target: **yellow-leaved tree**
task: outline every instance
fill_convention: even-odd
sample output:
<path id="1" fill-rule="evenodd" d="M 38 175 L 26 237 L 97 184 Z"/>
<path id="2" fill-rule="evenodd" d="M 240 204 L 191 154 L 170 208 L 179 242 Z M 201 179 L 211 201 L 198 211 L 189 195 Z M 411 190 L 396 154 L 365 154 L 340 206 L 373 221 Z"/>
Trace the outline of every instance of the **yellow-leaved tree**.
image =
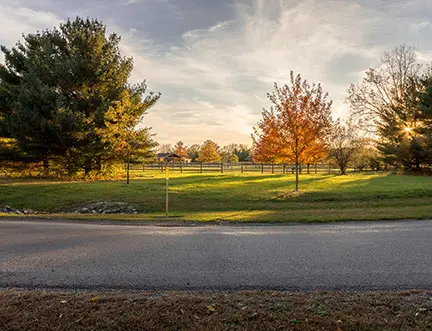
<path id="1" fill-rule="evenodd" d="M 221 157 L 219 153 L 219 146 L 214 142 L 210 140 L 206 140 L 201 147 L 200 151 L 198 153 L 198 158 L 197 160 L 201 162 L 217 162 L 221 160 Z"/>

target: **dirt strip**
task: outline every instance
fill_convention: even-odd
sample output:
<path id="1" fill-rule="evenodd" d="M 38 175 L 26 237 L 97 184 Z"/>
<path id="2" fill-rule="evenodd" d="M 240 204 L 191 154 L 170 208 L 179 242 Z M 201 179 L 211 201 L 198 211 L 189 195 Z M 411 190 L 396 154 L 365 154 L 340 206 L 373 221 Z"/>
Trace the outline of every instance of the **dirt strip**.
<path id="1" fill-rule="evenodd" d="M 432 330 L 432 291 L 372 292 L 282 292 L 260 291 L 226 292 L 150 292 L 117 290 L 100 292 L 92 291 L 67 291 L 4 289 L 0 292 L 0 331 L 17 330 L 170 330 L 336 330 Z"/>

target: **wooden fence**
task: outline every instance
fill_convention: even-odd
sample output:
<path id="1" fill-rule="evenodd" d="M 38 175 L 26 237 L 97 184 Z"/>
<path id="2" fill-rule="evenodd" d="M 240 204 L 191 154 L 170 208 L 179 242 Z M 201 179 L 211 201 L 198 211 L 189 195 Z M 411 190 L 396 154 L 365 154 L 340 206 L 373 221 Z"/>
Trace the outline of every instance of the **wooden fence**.
<path id="1" fill-rule="evenodd" d="M 247 163 L 206 163 L 194 162 L 192 163 L 163 163 L 131 164 L 130 170 L 134 171 L 155 172 L 164 172 L 167 166 L 171 172 L 186 173 L 250 173 L 273 174 L 295 174 L 295 165 L 289 164 Z M 300 173 L 305 174 L 333 174 L 340 173 L 340 169 L 333 164 L 329 163 L 322 163 L 318 164 L 300 165 Z M 366 171 L 354 168 L 347 168 L 347 172 L 355 172 Z"/>

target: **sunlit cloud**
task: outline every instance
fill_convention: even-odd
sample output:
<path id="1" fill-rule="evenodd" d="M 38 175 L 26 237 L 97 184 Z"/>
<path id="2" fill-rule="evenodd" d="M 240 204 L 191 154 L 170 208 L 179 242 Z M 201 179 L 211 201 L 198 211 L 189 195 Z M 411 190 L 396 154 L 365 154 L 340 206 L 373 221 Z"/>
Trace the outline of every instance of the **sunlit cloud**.
<path id="1" fill-rule="evenodd" d="M 56 25 L 71 12 L 101 18 L 112 30 L 122 35 L 122 53 L 134 57 L 135 67 L 132 79 L 137 82 L 146 79 L 151 90 L 162 92 L 162 99 L 145 117 L 143 125 L 152 127 L 160 142 L 169 144 L 182 139 L 188 144 L 199 143 L 210 137 L 222 145 L 234 142 L 251 144 L 250 136 L 263 108 L 269 106 L 266 97 L 274 82 L 286 83 L 291 69 L 311 81 L 320 82 L 334 101 L 334 117 L 344 117 L 347 113 L 347 106 L 344 101 L 349 83 L 360 80 L 366 69 L 377 65 L 383 51 L 405 41 L 417 47 L 420 61 L 426 62 L 432 60 L 431 22 L 424 14 L 427 9 L 432 10 L 432 4 L 427 0 L 395 1 L 352 1 L 316 0 L 223 1 L 209 9 L 209 4 L 188 0 L 162 0 L 151 4 L 145 0 L 123 1 L 122 8 L 132 7 L 134 12 L 142 10 L 141 18 L 130 19 L 132 11 L 123 14 L 116 2 L 101 15 L 79 0 L 73 10 L 63 1 L 68 10 L 62 12 L 47 4 L 33 9 L 31 0 L 26 0 L 15 6 L 0 5 L 0 42 L 9 45 L 20 37 L 21 33 Z M 160 26 L 142 25 L 150 19 L 156 23 L 158 17 Z M 202 21 L 187 19 L 203 17 Z"/>

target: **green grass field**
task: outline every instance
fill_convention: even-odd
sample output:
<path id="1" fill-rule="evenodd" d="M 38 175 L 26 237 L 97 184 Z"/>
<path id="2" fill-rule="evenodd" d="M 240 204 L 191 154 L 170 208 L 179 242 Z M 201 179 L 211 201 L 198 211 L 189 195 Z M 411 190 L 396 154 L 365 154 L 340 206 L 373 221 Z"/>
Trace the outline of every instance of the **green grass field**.
<path id="1" fill-rule="evenodd" d="M 211 175 L 172 174 L 170 180 L 170 210 L 173 220 L 204 221 L 263 222 L 322 222 L 348 220 L 423 219 L 432 218 L 432 177 L 391 175 L 387 174 L 352 174 L 347 176 L 327 175 L 302 175 L 300 181 L 301 194 L 293 194 L 294 180 L 293 175 L 223 175 L 217 174 Z M 158 220 L 164 215 L 165 201 L 165 180 L 162 174 L 146 174 L 147 176 L 133 179 L 129 186 L 122 181 L 70 182 L 39 180 L 0 180 L 0 206 L 9 205 L 15 208 L 28 208 L 57 214 L 43 216 L 82 219 Z M 139 215 L 80 215 L 67 213 L 80 206 L 97 201 L 127 202 L 136 205 Z"/>

